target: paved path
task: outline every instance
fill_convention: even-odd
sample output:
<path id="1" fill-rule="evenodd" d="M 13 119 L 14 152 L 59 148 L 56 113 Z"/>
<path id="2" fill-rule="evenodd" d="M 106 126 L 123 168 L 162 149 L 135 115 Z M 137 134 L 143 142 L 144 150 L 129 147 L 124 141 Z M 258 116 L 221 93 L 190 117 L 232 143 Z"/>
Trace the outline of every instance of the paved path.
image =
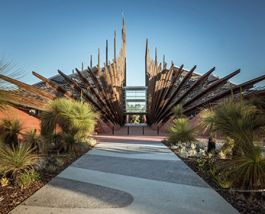
<path id="1" fill-rule="evenodd" d="M 74 214 L 88 213 L 91 214 L 136 214 L 160 214 L 219 213 L 229 214 L 238 212 L 209 186 L 166 147 L 160 143 L 159 137 L 146 138 L 140 137 L 113 137 L 109 136 L 105 138 L 101 138 L 101 143 L 96 146 L 96 148 L 84 155 L 61 173 L 50 182 L 25 201 L 10 213 L 17 214 L 61 213 Z"/>

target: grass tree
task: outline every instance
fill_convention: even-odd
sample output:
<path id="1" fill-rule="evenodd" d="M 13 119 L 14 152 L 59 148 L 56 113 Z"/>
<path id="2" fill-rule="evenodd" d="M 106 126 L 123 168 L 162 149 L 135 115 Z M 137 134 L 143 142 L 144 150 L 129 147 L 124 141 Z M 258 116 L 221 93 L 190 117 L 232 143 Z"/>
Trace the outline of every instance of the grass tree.
<path id="1" fill-rule="evenodd" d="M 10 147 L 13 146 L 18 146 L 19 138 L 19 134 L 20 134 L 22 129 L 22 125 L 19 120 L 17 120 L 3 119 L 0 124 L 3 129 L 3 131 L 2 138 L 4 143 L 9 145 Z"/>
<path id="2" fill-rule="evenodd" d="M 88 136 L 92 134 L 95 128 L 96 122 L 97 122 L 98 114 L 93 111 L 90 105 L 81 101 L 72 100 L 72 99 L 61 98 L 53 101 L 49 103 L 47 111 L 44 111 L 41 116 L 41 131 L 43 135 L 50 135 L 55 133 L 57 129 L 61 130 L 61 131 L 72 135 L 77 142 Z"/>
<path id="3" fill-rule="evenodd" d="M 202 118 L 203 122 L 206 126 L 211 127 L 212 131 L 219 132 L 223 135 L 234 140 L 234 155 L 231 160 L 226 161 L 221 167 L 229 176 L 234 187 L 238 187 L 251 189 L 264 188 L 265 186 L 265 159 L 259 147 L 254 144 L 254 141 L 259 138 L 264 130 L 265 124 L 265 116 L 264 112 L 260 106 L 260 101 L 248 102 L 241 100 L 227 100 L 220 104 L 214 109 L 207 112 Z"/>
<path id="4" fill-rule="evenodd" d="M 171 144 L 175 144 L 179 142 L 183 143 L 185 142 L 189 142 L 196 141 L 196 132 L 195 128 L 190 126 L 189 121 L 187 118 L 176 118 L 178 119 L 173 120 L 172 125 L 170 129 L 169 141 Z"/>
<path id="5" fill-rule="evenodd" d="M 233 139 L 237 147 L 242 149 L 244 154 L 252 153 L 254 150 L 254 146 L 253 142 L 259 132 L 264 128 L 265 124 L 265 117 L 264 113 L 258 110 L 254 105 L 242 101 L 228 100 L 220 104 L 213 110 L 208 111 L 202 118 L 204 124 L 208 125 L 213 131 L 218 132 Z"/>
<path id="6" fill-rule="evenodd" d="M 192 127 L 189 122 L 189 120 L 183 113 L 183 109 L 181 105 L 178 105 L 173 109 L 175 118 L 172 122 L 172 124 L 170 128 L 170 132 L 168 140 L 170 144 L 176 144 L 179 142 L 183 143 L 185 142 L 189 142 L 196 141 L 196 128 Z"/>

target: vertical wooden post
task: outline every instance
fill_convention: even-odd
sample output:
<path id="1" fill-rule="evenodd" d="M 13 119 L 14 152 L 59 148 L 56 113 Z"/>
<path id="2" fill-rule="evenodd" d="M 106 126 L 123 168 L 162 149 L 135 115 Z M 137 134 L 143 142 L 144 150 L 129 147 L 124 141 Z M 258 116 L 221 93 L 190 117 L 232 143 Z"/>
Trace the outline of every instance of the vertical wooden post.
<path id="1" fill-rule="evenodd" d="M 116 29 L 114 32 L 114 62 L 116 62 Z"/>
<path id="2" fill-rule="evenodd" d="M 98 72 L 100 72 L 100 48 L 98 48 Z"/>
<path id="3" fill-rule="evenodd" d="M 157 57 L 157 48 L 155 48 L 155 66 L 157 67 L 158 62 Z"/>
<path id="4" fill-rule="evenodd" d="M 93 64 L 92 61 L 92 53 L 90 56 L 90 68 L 92 69 Z"/>
<path id="5" fill-rule="evenodd" d="M 108 66 L 108 40 L 106 40 L 106 66 Z"/>

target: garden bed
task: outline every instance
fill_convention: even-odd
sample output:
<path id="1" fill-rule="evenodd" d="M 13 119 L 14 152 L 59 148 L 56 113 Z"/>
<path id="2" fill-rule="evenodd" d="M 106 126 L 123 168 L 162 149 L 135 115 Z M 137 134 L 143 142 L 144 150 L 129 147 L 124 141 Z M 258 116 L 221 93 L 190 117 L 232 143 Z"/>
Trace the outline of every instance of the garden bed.
<path id="1" fill-rule="evenodd" d="M 82 154 L 77 156 L 61 155 L 57 155 L 53 154 L 55 155 L 49 155 L 48 160 L 52 160 L 58 158 L 58 157 L 63 161 L 60 166 L 56 166 L 56 165 L 49 169 L 44 169 L 40 171 L 38 171 L 40 174 L 40 180 L 34 182 L 27 187 L 25 188 L 20 188 L 19 186 L 15 185 L 10 185 L 3 187 L 0 186 L 0 214 L 5 214 L 9 212 L 29 197 L 46 184 L 53 178 L 66 168 L 72 163 L 79 158 Z"/>
<path id="2" fill-rule="evenodd" d="M 199 167 L 196 158 L 184 158 L 180 157 L 174 150 L 172 151 L 180 158 L 196 173 L 201 177 L 228 202 L 241 213 L 244 214 L 258 214 L 265 213 L 265 193 L 245 193 L 234 191 L 228 189 L 224 189 L 220 188 L 216 182 L 215 182 L 211 176 L 210 176 Z"/>

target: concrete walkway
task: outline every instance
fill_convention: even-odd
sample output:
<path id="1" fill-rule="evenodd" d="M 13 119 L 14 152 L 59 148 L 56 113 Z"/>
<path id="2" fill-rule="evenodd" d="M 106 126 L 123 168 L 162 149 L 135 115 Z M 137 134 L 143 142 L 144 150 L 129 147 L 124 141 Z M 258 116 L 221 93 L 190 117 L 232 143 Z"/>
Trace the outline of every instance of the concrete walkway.
<path id="1" fill-rule="evenodd" d="M 96 146 L 96 148 L 84 155 L 61 173 L 50 182 L 25 201 L 10 213 L 17 214 L 56 213 L 79 214 L 83 213 L 96 214 L 130 214 L 134 213 L 143 214 L 157 214 L 222 213 L 230 214 L 238 212 L 218 194 L 166 147 L 160 143 L 161 138 L 157 137 L 115 137 L 108 136 L 100 138 L 101 143 Z"/>

